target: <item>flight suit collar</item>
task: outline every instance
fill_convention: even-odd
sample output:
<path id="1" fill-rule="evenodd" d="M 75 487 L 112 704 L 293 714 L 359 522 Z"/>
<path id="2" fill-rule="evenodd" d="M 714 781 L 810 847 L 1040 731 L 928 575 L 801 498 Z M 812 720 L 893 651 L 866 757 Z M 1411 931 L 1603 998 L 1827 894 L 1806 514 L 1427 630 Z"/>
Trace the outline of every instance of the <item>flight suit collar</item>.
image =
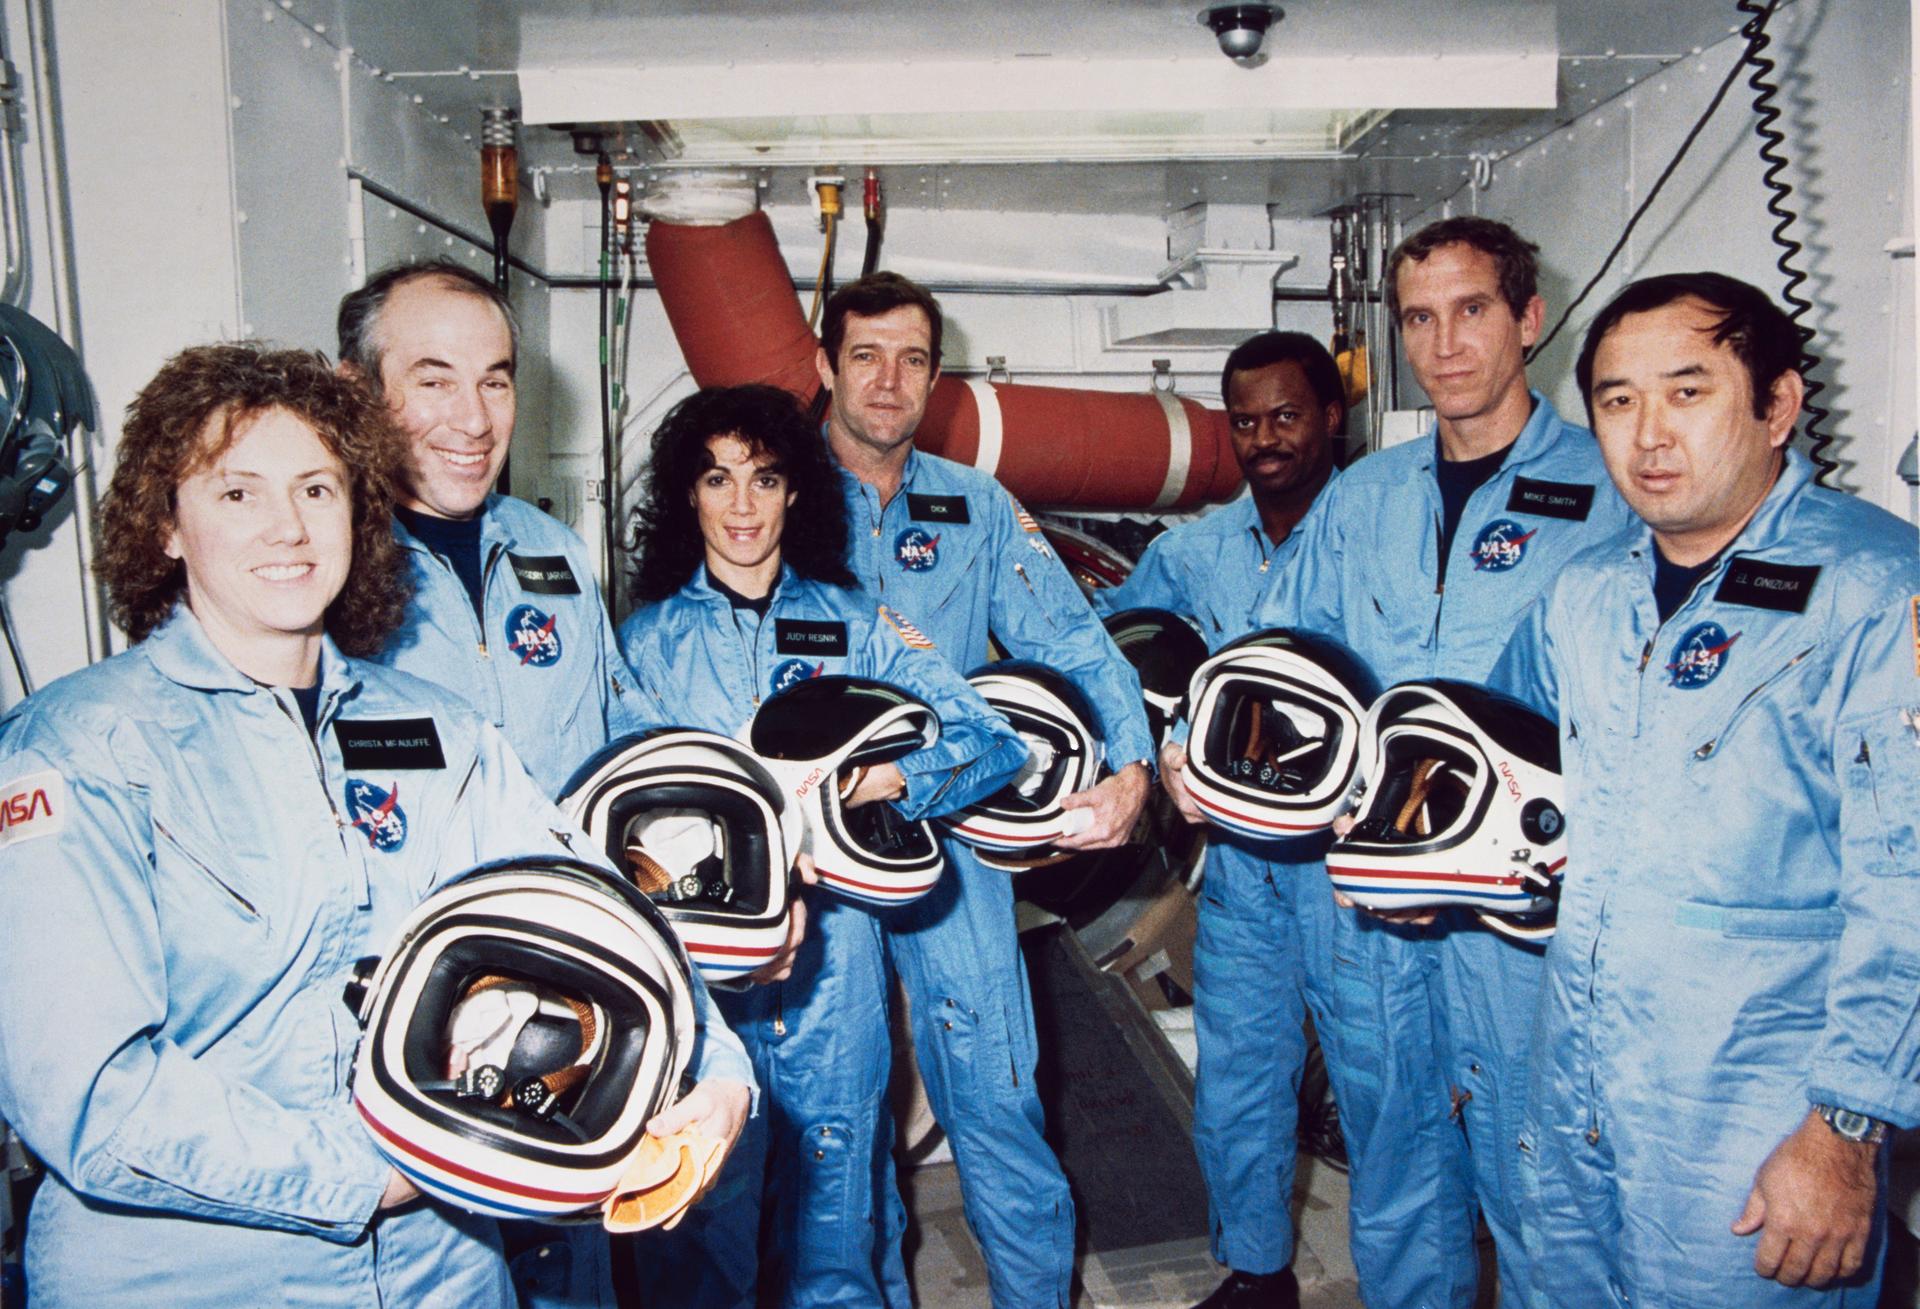
<path id="1" fill-rule="evenodd" d="M 496 493 L 489 493 L 481 511 L 480 549 L 483 566 L 494 544 L 511 549 L 518 545 L 516 536 L 497 511 L 504 498 Z M 396 541 L 404 548 L 422 553 L 429 553 L 427 546 L 411 533 L 399 516 L 395 515 L 392 520 Z"/>
<path id="2" fill-rule="evenodd" d="M 236 668 L 215 646 L 187 605 L 182 601 L 140 647 L 159 674 L 181 686 L 205 691 L 252 691 L 262 686 Z M 318 675 L 325 703 L 358 688 L 361 678 L 354 661 L 342 654 L 329 635 L 322 635 Z"/>
<path id="3" fill-rule="evenodd" d="M 1557 442 L 1566 425 L 1552 404 L 1542 393 L 1530 389 L 1528 393 L 1533 403 L 1530 417 L 1508 450 L 1506 459 L 1501 464 L 1501 473 L 1549 452 Z M 1425 453 L 1421 468 L 1429 472 L 1440 458 L 1437 423 L 1423 437 Z"/>

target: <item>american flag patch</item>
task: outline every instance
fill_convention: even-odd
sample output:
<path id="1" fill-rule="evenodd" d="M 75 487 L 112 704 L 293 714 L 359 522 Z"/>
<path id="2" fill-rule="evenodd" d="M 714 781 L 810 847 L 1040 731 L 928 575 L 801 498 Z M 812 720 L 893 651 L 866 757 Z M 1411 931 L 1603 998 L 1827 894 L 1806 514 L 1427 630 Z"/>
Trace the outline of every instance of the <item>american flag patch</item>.
<path id="1" fill-rule="evenodd" d="M 930 651 L 936 648 L 933 642 L 915 626 L 903 616 L 891 611 L 886 605 L 880 605 L 878 609 L 879 614 L 896 632 L 908 647 Z"/>
<path id="2" fill-rule="evenodd" d="M 1017 520 L 1026 532 L 1032 534 L 1039 534 L 1043 530 L 1037 522 L 1019 502 L 1015 501 L 1015 508 Z"/>

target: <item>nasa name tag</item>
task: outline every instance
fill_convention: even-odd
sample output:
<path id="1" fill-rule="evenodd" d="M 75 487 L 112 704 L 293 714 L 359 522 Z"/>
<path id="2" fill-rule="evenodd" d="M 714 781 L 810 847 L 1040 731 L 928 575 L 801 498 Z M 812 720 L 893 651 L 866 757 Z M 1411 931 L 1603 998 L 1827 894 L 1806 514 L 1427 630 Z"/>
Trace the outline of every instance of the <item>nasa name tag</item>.
<path id="1" fill-rule="evenodd" d="M 846 623 L 837 621 L 819 621 L 788 619 L 775 619 L 775 641 L 777 653 L 811 655 L 826 657 L 846 657 L 848 653 L 848 640 Z"/>
<path id="2" fill-rule="evenodd" d="M 965 496 L 924 495 L 908 493 L 909 518 L 914 521 L 970 524 L 970 514 Z"/>
<path id="3" fill-rule="evenodd" d="M 1804 613 L 1822 567 L 1775 564 L 1749 558 L 1737 557 L 1729 563 L 1728 569 L 1714 596 L 1715 601 L 1781 612 Z"/>
<path id="4" fill-rule="evenodd" d="M 519 556 L 509 552 L 507 557 L 522 590 L 529 593 L 559 595 L 576 595 L 581 593 L 581 589 L 568 561 L 564 556 Z"/>
<path id="5" fill-rule="evenodd" d="M 1595 485 L 1556 482 L 1516 477 L 1506 508 L 1511 511 L 1584 522 L 1589 516 L 1595 492 Z"/>
<path id="6" fill-rule="evenodd" d="M 352 772 L 375 772 L 444 769 L 446 764 L 436 725 L 431 717 L 381 720 L 335 720 L 334 729 L 345 770 Z"/>

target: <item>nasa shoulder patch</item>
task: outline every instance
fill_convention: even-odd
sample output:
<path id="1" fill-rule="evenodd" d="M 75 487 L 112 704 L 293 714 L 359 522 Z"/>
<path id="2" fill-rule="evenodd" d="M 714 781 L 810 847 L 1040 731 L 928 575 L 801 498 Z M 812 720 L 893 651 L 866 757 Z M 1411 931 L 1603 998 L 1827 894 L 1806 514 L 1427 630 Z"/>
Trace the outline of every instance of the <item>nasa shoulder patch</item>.
<path id="1" fill-rule="evenodd" d="M 0 786 L 0 849 L 35 838 L 55 835 L 64 830 L 67 807 L 67 796 L 64 777 L 54 770 L 42 770 Z"/>

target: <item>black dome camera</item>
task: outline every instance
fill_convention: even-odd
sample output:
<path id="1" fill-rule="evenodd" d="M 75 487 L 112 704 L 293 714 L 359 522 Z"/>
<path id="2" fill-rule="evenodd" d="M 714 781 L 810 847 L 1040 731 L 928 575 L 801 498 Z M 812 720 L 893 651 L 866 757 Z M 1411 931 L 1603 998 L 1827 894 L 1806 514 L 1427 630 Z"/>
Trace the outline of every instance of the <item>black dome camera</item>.
<path id="1" fill-rule="evenodd" d="M 1263 47 L 1268 29 L 1284 17 L 1284 12 L 1278 5 L 1267 3 L 1229 3 L 1212 5 L 1198 14 L 1198 21 L 1214 32 L 1222 53 L 1243 67 L 1254 67 L 1265 61 Z"/>

